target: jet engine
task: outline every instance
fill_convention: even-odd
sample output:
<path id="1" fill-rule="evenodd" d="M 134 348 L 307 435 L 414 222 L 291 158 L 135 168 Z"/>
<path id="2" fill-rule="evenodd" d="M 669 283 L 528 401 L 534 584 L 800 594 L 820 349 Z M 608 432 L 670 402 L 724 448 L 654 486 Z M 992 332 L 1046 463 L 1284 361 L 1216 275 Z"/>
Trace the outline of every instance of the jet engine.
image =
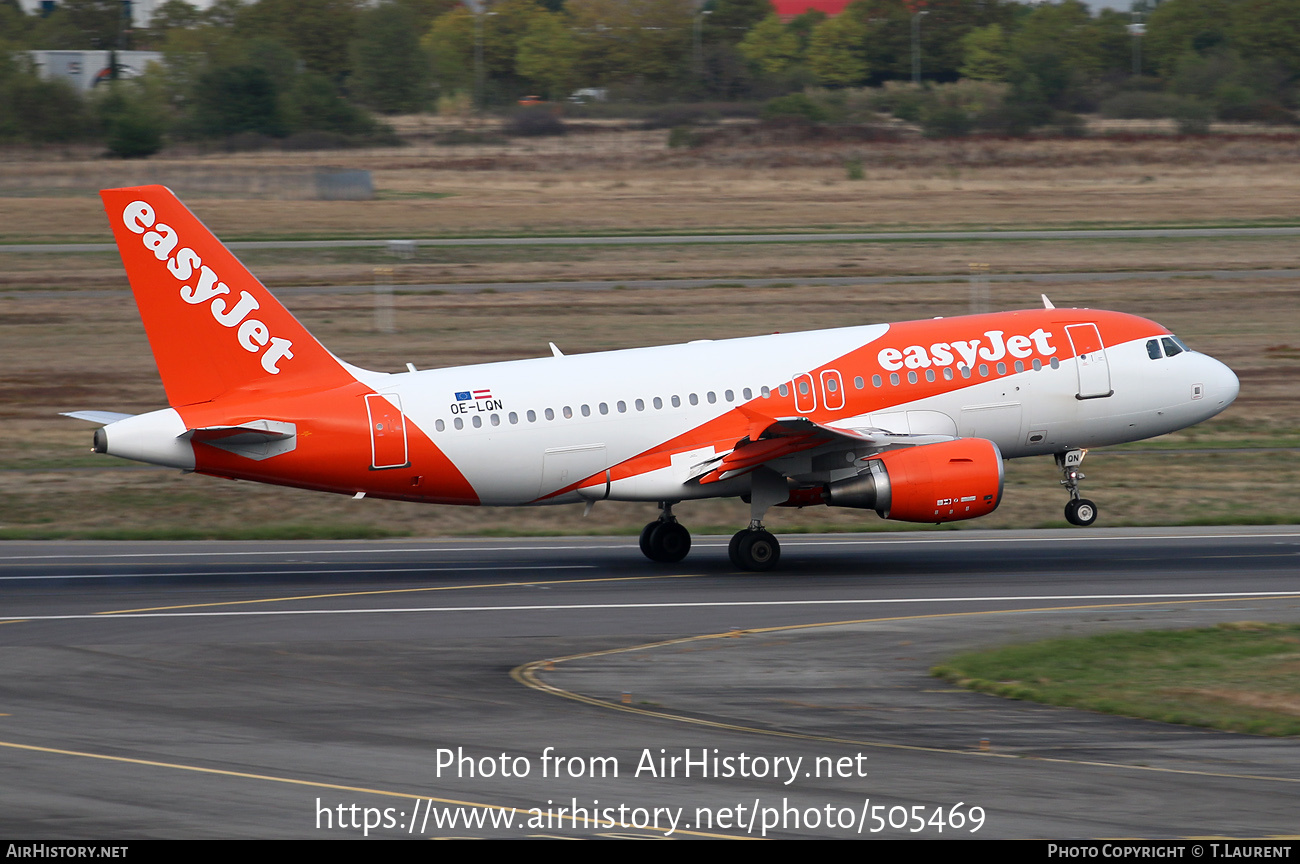
<path id="1" fill-rule="evenodd" d="M 828 484 L 824 489 L 824 499 L 828 505 L 875 510 L 882 518 L 913 522 L 941 523 L 969 519 L 985 515 L 996 509 L 1002 497 L 1004 475 L 1001 455 L 994 441 L 978 438 L 967 438 L 888 451 L 868 460 L 868 467 L 854 477 Z"/>

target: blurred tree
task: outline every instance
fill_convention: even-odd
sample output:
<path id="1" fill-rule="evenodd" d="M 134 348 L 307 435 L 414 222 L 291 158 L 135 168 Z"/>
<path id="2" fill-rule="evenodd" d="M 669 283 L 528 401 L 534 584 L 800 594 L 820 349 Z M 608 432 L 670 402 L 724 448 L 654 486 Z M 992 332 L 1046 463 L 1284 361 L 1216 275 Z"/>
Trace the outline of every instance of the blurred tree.
<path id="1" fill-rule="evenodd" d="M 533 20 L 528 30 L 519 41 L 516 59 L 516 68 L 519 75 L 545 92 L 550 100 L 557 101 L 564 98 L 577 84 L 579 48 L 568 18 L 562 13 L 547 12 Z"/>
<path id="2" fill-rule="evenodd" d="M 487 75 L 492 78 L 509 80 L 517 77 L 515 64 L 519 49 L 519 43 L 535 21 L 550 14 L 542 5 L 534 0 L 502 0 L 492 4 L 482 21 L 483 55 Z"/>
<path id="3" fill-rule="evenodd" d="M 428 31 L 421 39 L 420 45 L 431 59 L 434 79 L 444 94 L 473 90 L 475 25 L 473 13 L 461 6 L 438 17 Z"/>
<path id="4" fill-rule="evenodd" d="M 584 81 L 595 84 L 636 81 L 669 82 L 681 80 L 688 73 L 694 20 L 692 0 L 567 0 L 566 9 L 572 16 L 581 51 L 579 70 Z"/>
<path id="5" fill-rule="evenodd" d="M 361 12 L 358 17 L 357 35 L 350 45 L 352 72 L 349 82 L 355 96 L 363 103 L 376 110 L 389 113 L 418 111 L 427 104 L 430 69 L 427 55 L 421 50 L 414 16 L 409 9 L 394 2 L 387 2 Z"/>
<path id="6" fill-rule="evenodd" d="M 284 114 L 287 125 L 295 131 L 319 131 L 337 133 L 345 135 L 363 135 L 375 131 L 376 123 L 370 116 L 341 97 L 336 87 L 327 77 L 320 73 L 308 71 L 298 77 L 284 99 Z"/>
<path id="7" fill-rule="evenodd" d="M 863 46 L 866 36 L 866 29 L 856 16 L 843 14 L 823 21 L 813 30 L 807 54 L 808 67 L 819 83 L 830 86 L 851 86 L 863 83 L 869 70 Z"/>
<path id="8" fill-rule="evenodd" d="M 1078 0 L 1065 0 L 1058 4 L 1045 3 L 1036 7 L 1025 17 L 1011 39 L 1011 69 L 1008 77 L 1020 98 L 1046 102 L 1057 109 L 1075 109 L 1082 98 L 1084 85 L 1097 77 L 1102 65 L 1098 44 L 1099 37 L 1087 8 Z"/>
<path id="9" fill-rule="evenodd" d="M 959 71 L 962 77 L 979 80 L 1002 81 L 1006 79 L 1010 67 L 1009 44 L 1001 24 L 993 24 L 970 31 L 963 39 L 963 62 Z"/>
<path id="10" fill-rule="evenodd" d="M 1166 0 L 1148 15 L 1146 21 L 1146 33 L 1143 37 L 1144 64 L 1162 76 L 1173 74 L 1182 56 L 1189 51 L 1204 54 L 1214 51 L 1226 43 L 1232 5 L 1226 0 Z"/>
<path id="11" fill-rule="evenodd" d="M 702 11 L 710 12 L 704 18 L 702 25 L 702 37 L 705 41 L 724 42 L 734 44 L 743 40 L 753 27 L 766 18 L 775 14 L 770 0 L 711 0 L 704 4 Z"/>
<path id="12" fill-rule="evenodd" d="M 770 76 L 779 76 L 785 74 L 802 61 L 802 50 L 797 33 L 781 22 L 777 15 L 771 14 L 753 26 L 739 44 L 738 49 L 743 57 L 761 73 Z"/>
<path id="13" fill-rule="evenodd" d="M 1231 21 L 1229 33 L 1232 47 L 1249 63 L 1272 61 L 1279 64 L 1291 78 L 1300 74 L 1300 3 L 1295 0 L 1237 0 L 1231 7 Z"/>
<path id="14" fill-rule="evenodd" d="M 265 69 L 250 65 L 215 67 L 200 76 L 194 89 L 193 102 L 193 119 L 196 130 L 201 134 L 210 137 L 222 137 L 244 132 L 253 132 L 274 137 L 282 137 L 289 132 L 281 107 L 275 81 Z"/>
<path id="15" fill-rule="evenodd" d="M 349 42 L 356 27 L 358 0 L 260 0 L 255 4 L 241 7 L 236 13 L 235 35 L 244 38 L 263 36 L 270 37 L 291 49 L 308 69 L 325 74 L 335 81 L 342 81 L 350 70 Z"/>

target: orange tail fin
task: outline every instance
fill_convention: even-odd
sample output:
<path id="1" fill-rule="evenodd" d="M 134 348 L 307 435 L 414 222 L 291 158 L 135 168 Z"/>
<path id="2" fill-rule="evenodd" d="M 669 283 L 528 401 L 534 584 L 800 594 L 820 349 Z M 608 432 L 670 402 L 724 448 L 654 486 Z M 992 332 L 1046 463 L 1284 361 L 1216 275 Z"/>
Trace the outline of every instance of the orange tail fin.
<path id="1" fill-rule="evenodd" d="M 236 388 L 293 387 L 332 387 L 355 379 L 268 291 L 165 186 L 146 186 L 101 191 L 102 197 L 170 404 L 178 406 L 208 401 Z"/>

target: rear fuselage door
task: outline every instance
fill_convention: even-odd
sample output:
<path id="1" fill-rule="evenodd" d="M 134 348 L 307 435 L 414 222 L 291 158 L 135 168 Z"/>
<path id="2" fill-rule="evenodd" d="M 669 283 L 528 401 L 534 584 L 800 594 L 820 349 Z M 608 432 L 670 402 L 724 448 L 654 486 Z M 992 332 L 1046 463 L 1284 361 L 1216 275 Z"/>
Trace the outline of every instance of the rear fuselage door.
<path id="1" fill-rule="evenodd" d="M 404 418 L 400 405 L 400 397 L 394 394 L 388 395 L 370 394 L 365 397 L 370 430 L 372 454 L 371 470 L 404 467 L 408 465 L 407 442 Z"/>

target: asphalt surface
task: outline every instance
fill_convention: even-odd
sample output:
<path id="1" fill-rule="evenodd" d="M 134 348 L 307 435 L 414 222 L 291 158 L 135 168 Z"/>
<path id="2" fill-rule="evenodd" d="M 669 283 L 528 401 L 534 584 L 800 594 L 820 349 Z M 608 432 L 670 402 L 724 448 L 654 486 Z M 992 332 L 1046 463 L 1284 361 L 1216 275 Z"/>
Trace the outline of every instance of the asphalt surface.
<path id="1" fill-rule="evenodd" d="M 927 674 L 932 665 L 961 650 L 1053 635 L 1300 618 L 1300 531 L 1289 528 L 1003 532 L 969 531 L 783 538 L 782 568 L 771 574 L 736 573 L 726 561 L 725 538 L 699 538 L 684 564 L 666 568 L 646 563 L 629 539 L 479 540 L 331 543 L 4 543 L 0 557 L 0 836 L 43 841 L 224 837 L 641 836 L 1182 838 L 1195 836 L 1270 837 L 1296 834 L 1300 752 L 1293 741 L 1235 735 L 1019 703 L 955 690 Z"/>

